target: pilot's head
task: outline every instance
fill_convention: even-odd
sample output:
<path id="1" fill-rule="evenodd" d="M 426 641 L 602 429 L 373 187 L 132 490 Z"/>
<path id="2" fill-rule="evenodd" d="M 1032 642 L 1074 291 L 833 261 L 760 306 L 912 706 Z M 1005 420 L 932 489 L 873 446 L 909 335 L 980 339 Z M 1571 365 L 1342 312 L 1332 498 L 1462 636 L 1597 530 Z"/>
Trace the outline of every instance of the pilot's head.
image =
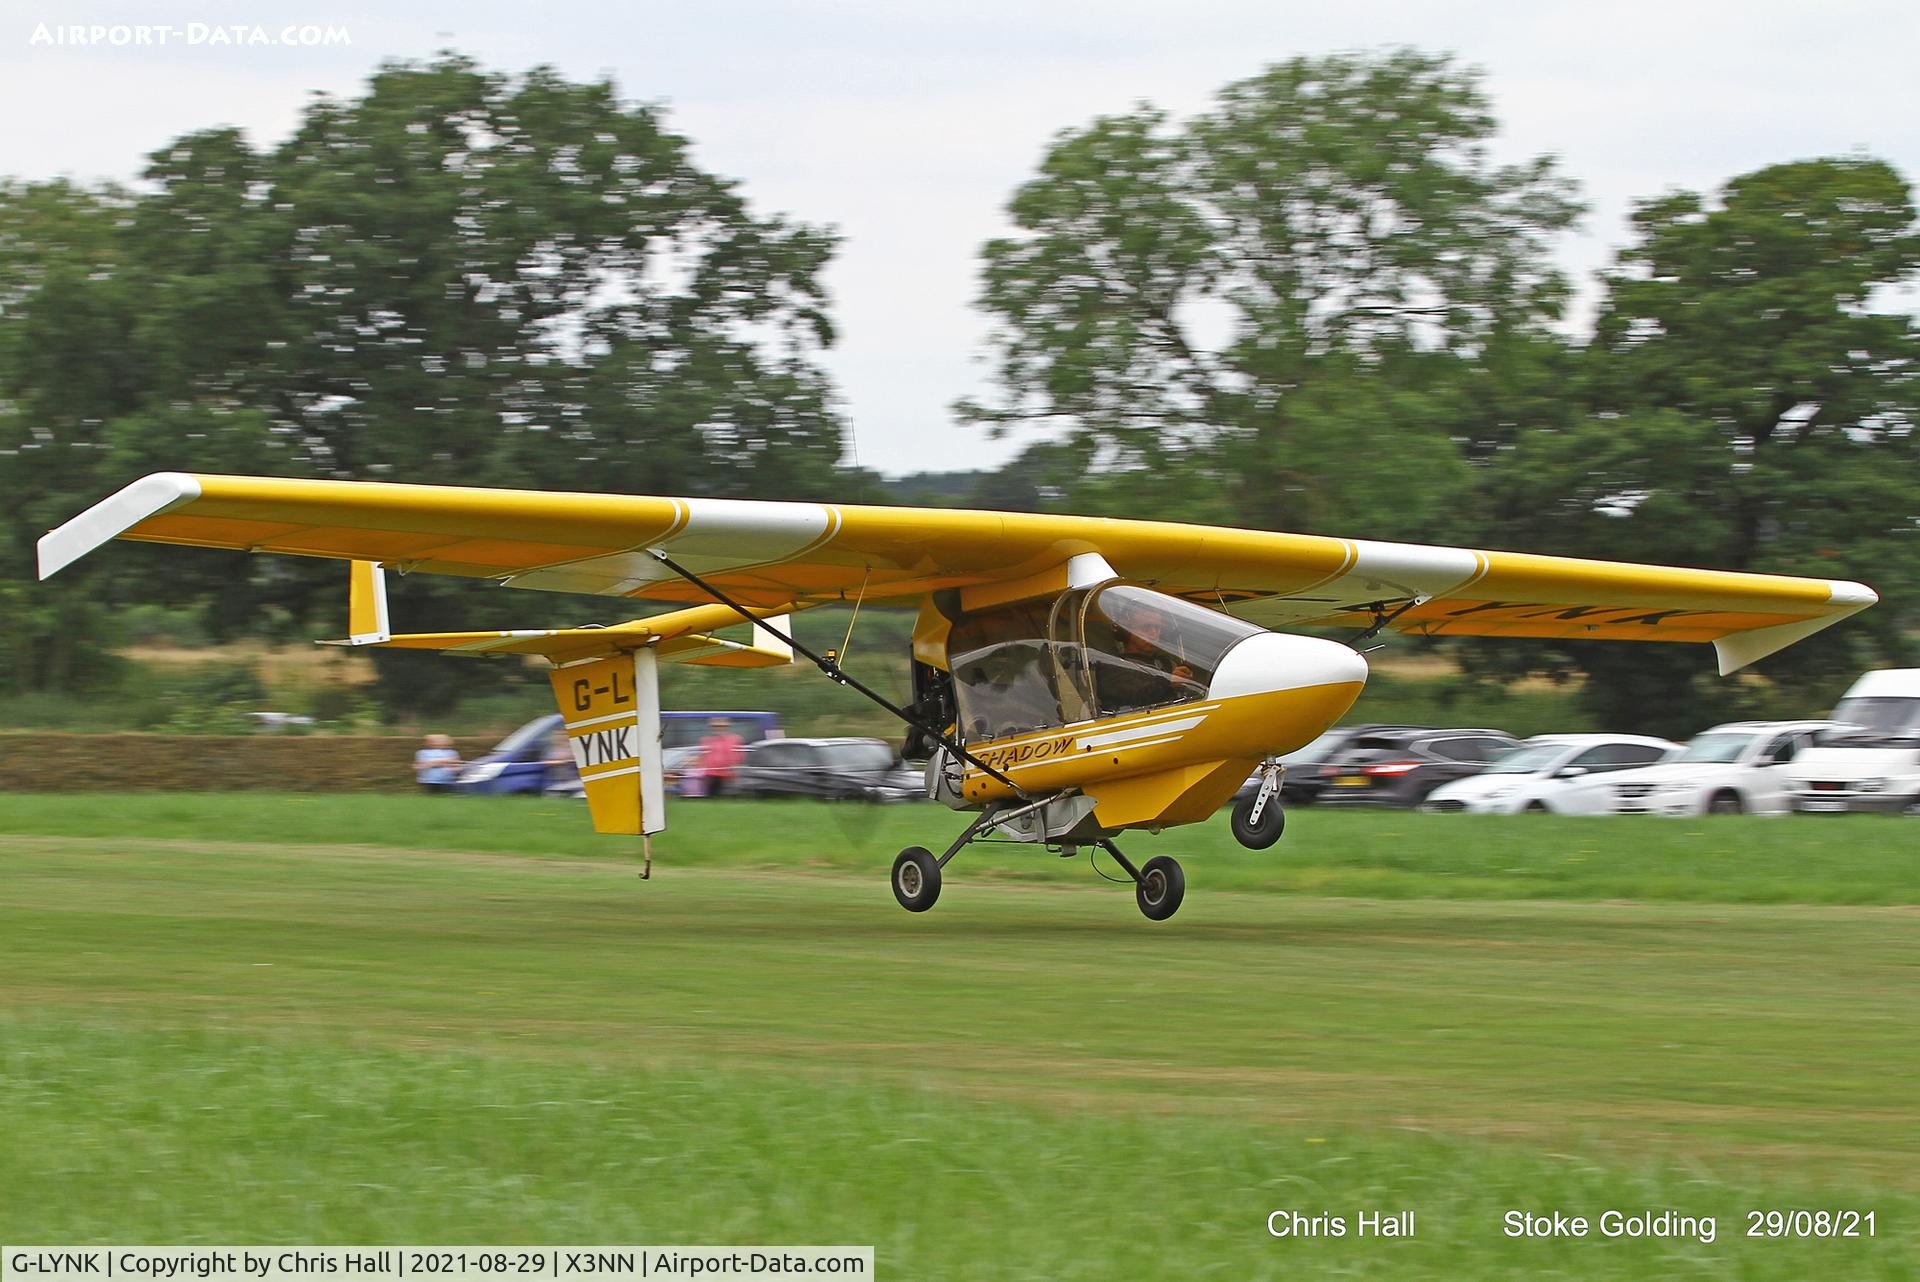
<path id="1" fill-rule="evenodd" d="M 1122 646 L 1135 649 L 1161 645 L 1167 633 L 1168 621 L 1164 613 L 1140 602 L 1120 600 L 1112 603 L 1108 611 L 1109 617 L 1118 630 Z"/>

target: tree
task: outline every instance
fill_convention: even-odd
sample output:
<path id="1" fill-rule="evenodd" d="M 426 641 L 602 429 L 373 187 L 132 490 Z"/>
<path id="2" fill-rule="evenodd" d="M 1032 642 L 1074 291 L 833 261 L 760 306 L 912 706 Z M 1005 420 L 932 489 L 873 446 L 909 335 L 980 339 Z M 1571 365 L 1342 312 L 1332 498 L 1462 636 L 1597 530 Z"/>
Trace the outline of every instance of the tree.
<path id="1" fill-rule="evenodd" d="M 37 535 L 71 514 L 68 496 L 87 485 L 99 466 L 98 424 L 134 407 L 142 366 L 128 331 L 118 232 L 131 198 L 113 187 L 91 191 L 60 181 L 36 185 L 0 182 L 0 492 L 9 496 L 0 516 L 0 601 L 5 601 L 6 637 L 0 644 L 0 690 L 81 689 L 101 683 L 115 669 L 102 641 L 108 614 L 86 590 L 48 596 L 31 584 Z M 104 581 L 103 571 L 86 576 L 92 585 Z"/>
<path id="2" fill-rule="evenodd" d="M 227 128 L 189 134 L 153 154 L 140 195 L 51 184 L 0 187 L 0 460 L 10 491 L 39 495 L 8 535 L 10 553 L 84 504 L 151 469 L 208 470 L 592 490 L 804 497 L 829 490 L 841 447 L 841 423 L 817 353 L 833 339 L 820 277 L 836 242 L 827 230 L 754 213 L 731 184 L 698 168 L 656 108 L 623 102 L 610 82 L 570 83 L 546 68 L 510 78 L 451 54 L 432 63 L 384 65 L 357 98 L 317 97 L 284 144 L 260 150 Z M 335 568 L 232 558 L 172 559 L 141 591 L 206 603 L 217 632 L 250 628 L 265 604 L 337 622 L 343 575 Z M 423 626 L 517 622 L 513 606 L 415 581 L 396 592 L 396 609 Z M 46 590 L 115 600 L 114 574 L 150 565 L 133 549 L 88 578 Z M 429 707 L 475 675 L 469 668 L 431 686 L 415 675 L 389 684 L 392 697 Z"/>
<path id="3" fill-rule="evenodd" d="M 1777 165 L 1731 180 L 1713 201 L 1683 192 L 1641 204 L 1635 217 L 1636 239 L 1619 257 L 1585 364 L 1593 412 L 1564 430 L 1536 433 L 1488 473 L 1489 537 L 1497 542 L 1586 555 L 1862 580 L 1877 586 L 1887 603 L 1811 646 L 1794 647 L 1764 662 L 1763 671 L 1781 681 L 1833 685 L 1846 671 L 1904 656 L 1914 590 L 1920 587 L 1920 438 L 1915 434 L 1920 338 L 1911 316 L 1872 305 L 1920 269 L 1920 243 L 1908 186 L 1887 164 L 1862 157 Z M 1589 667 L 1588 698 L 1617 717 L 1678 730 L 1696 728 L 1700 712 L 1735 709 L 1738 690 L 1702 687 L 1707 658 L 1689 647 L 1585 648 L 1511 652 L 1505 662 L 1564 671 L 1574 661 Z"/>
<path id="4" fill-rule="evenodd" d="M 1297 59 L 1225 88 L 1210 112 L 1180 124 L 1148 105 L 1062 134 L 1008 209 L 1020 234 L 987 244 L 981 305 L 1000 322 L 992 338 L 1002 396 L 993 404 L 963 403 L 962 414 L 998 432 L 1033 424 L 1060 428 L 1095 445 L 1107 489 L 1131 473 L 1164 500 L 1179 477 L 1195 515 L 1275 527 L 1434 537 L 1466 483 L 1472 449 L 1496 445 L 1520 426 L 1488 398 L 1561 349 L 1546 330 L 1566 292 L 1547 255 L 1550 239 L 1577 215 L 1571 190 L 1546 159 L 1502 167 L 1487 157 L 1495 123 L 1477 77 L 1443 57 L 1402 50 L 1379 58 Z M 1355 471 L 1356 456 L 1393 467 Z"/>

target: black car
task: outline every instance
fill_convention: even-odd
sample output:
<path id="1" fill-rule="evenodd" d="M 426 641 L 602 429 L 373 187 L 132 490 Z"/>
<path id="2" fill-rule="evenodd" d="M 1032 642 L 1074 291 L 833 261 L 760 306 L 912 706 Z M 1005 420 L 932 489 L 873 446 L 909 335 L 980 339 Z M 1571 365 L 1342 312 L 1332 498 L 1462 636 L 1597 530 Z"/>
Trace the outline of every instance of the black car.
<path id="1" fill-rule="evenodd" d="M 1428 793 L 1442 784 L 1477 774 L 1496 759 L 1521 746 L 1519 740 L 1502 731 L 1479 728 L 1441 729 L 1400 727 L 1373 730 L 1355 737 L 1341 750 L 1327 757 L 1318 768 L 1322 789 L 1318 802 L 1329 805 L 1349 804 L 1411 808 L 1421 803 Z"/>
<path id="2" fill-rule="evenodd" d="M 923 775 L 902 763 L 893 748 L 883 740 L 868 738 L 781 738 L 750 743 L 728 789 L 729 795 L 751 797 L 809 797 L 852 800 L 887 801 L 911 800 L 925 795 Z"/>
<path id="3" fill-rule="evenodd" d="M 1281 800 L 1287 806 L 1313 805 L 1325 788 L 1326 782 L 1320 772 L 1320 765 L 1345 749 L 1358 737 L 1373 733 L 1410 728 L 1383 724 L 1363 723 L 1332 728 L 1302 747 L 1279 758 L 1286 769 L 1282 777 Z M 1236 801 L 1252 794 L 1258 789 L 1260 778 L 1257 770 L 1235 794 Z"/>

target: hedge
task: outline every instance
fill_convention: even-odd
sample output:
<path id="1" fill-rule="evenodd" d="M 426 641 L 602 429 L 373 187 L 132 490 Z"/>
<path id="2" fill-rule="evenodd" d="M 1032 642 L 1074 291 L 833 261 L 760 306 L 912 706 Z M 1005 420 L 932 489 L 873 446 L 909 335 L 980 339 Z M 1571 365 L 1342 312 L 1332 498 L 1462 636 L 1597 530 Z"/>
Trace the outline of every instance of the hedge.
<path id="1" fill-rule="evenodd" d="M 89 791 L 207 791 L 252 790 L 335 792 L 406 791 L 414 787 L 411 759 L 422 743 L 418 737 L 301 735 L 199 736 L 147 734 L 72 734 L 37 732 L 0 732 L 0 792 Z M 455 738 L 454 746 L 466 760 L 490 750 L 495 738 Z"/>

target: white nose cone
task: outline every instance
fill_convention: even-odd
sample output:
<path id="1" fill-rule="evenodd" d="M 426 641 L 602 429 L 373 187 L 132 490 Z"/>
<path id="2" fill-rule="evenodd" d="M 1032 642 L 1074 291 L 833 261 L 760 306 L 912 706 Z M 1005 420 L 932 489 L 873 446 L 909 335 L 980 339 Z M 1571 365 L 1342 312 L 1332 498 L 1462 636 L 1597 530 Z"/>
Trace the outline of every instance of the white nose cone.
<path id="1" fill-rule="evenodd" d="M 1369 669 L 1362 655 L 1342 643 L 1282 633 L 1265 633 L 1241 640 L 1228 651 L 1215 672 L 1208 691 L 1209 698 L 1223 698 L 1320 686 L 1365 683 Z"/>

